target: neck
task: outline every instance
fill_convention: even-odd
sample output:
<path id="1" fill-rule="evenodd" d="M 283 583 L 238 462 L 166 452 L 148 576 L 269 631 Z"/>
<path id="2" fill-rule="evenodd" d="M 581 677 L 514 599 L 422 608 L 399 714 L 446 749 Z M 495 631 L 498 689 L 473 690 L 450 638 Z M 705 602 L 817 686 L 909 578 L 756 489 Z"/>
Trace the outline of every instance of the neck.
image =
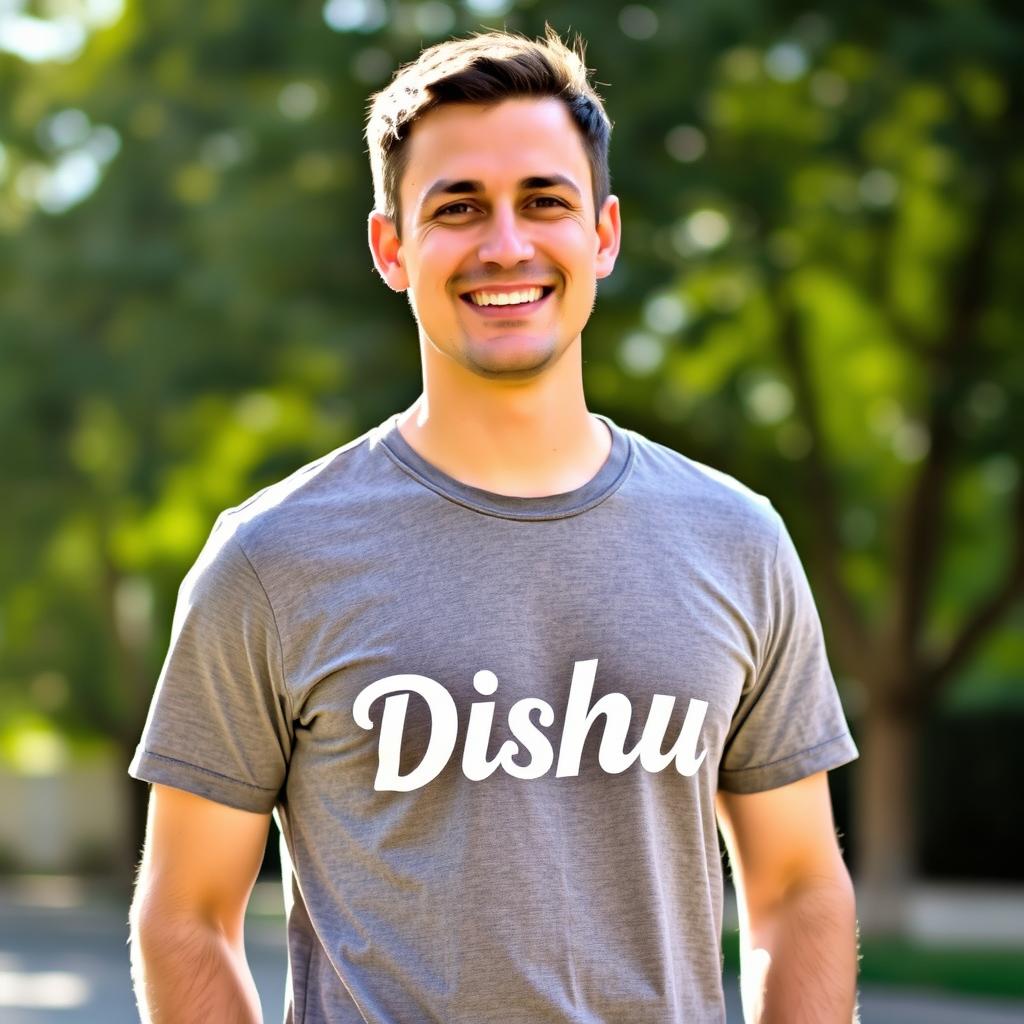
<path id="1" fill-rule="evenodd" d="M 576 489 L 594 477 L 608 457 L 612 441 L 607 427 L 587 411 L 582 382 L 579 338 L 554 365 L 535 378 L 521 381 L 489 380 L 467 372 L 456 374 L 424 373 L 424 392 L 399 416 L 398 427 L 403 437 L 423 458 L 459 481 L 499 494 L 532 497 L 563 493 Z"/>

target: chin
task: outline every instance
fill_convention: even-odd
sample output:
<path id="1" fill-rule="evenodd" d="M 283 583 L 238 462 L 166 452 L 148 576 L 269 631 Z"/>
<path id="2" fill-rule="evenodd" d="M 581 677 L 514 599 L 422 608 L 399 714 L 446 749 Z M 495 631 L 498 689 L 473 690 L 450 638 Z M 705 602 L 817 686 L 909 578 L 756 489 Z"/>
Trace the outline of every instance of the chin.
<path id="1" fill-rule="evenodd" d="M 531 342 L 520 339 L 496 339 L 491 343 L 475 342 L 464 347 L 461 361 L 466 368 L 479 375 L 492 378 L 526 379 L 541 373 L 555 363 L 564 349 L 560 349 L 556 342 L 550 339 L 536 339 Z"/>

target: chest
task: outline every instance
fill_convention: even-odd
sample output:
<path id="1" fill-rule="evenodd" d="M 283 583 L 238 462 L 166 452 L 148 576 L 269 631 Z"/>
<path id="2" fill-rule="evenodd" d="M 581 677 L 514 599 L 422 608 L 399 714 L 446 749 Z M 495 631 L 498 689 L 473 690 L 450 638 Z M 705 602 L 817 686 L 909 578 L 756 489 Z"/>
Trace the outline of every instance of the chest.
<path id="1" fill-rule="evenodd" d="M 722 571 L 708 547 L 657 527 L 587 533 L 550 523 L 486 523 L 492 533 L 486 539 L 468 531 L 445 531 L 320 553 L 314 582 L 292 610 L 286 645 L 296 724 L 295 757 L 312 762 L 344 763 L 364 786 L 383 783 L 387 761 L 391 780 L 423 785 L 450 769 L 481 780 L 498 771 L 529 777 L 598 771 L 714 769 L 740 695 L 755 671 L 760 624 L 750 586 Z"/>

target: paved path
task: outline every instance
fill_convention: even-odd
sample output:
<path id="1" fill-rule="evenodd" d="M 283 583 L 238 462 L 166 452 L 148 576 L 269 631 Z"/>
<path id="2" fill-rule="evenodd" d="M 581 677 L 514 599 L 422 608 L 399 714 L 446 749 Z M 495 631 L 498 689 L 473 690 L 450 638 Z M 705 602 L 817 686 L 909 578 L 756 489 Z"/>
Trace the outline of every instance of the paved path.
<path id="1" fill-rule="evenodd" d="M 0 889 L 0 1020 L 5 1024 L 139 1024 L 129 980 L 127 908 L 108 894 L 83 894 L 80 886 L 70 882 L 66 887 Z M 943 994 L 871 989 L 862 994 L 862 1024 L 1023 1024 L 1024 1004 L 961 999 Z M 273 915 L 275 893 L 264 889 L 247 922 L 247 952 L 259 990 L 266 1024 L 282 1020 L 285 982 L 283 920 Z M 742 1022 L 733 978 L 726 978 L 730 1024 Z"/>

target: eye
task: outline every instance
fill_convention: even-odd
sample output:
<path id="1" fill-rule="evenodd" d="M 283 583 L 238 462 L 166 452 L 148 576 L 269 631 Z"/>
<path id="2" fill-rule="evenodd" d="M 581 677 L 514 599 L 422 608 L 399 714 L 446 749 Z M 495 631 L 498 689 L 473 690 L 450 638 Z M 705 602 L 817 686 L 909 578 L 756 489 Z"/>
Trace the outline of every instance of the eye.
<path id="1" fill-rule="evenodd" d="M 556 207 L 560 206 L 564 207 L 566 204 L 560 199 L 554 196 L 538 196 L 533 198 L 530 203 L 543 203 L 550 202 Z"/>
<path id="2" fill-rule="evenodd" d="M 437 211 L 437 216 L 452 215 L 458 215 L 466 212 L 470 212 L 473 208 L 468 202 L 456 202 L 444 207 Z"/>

